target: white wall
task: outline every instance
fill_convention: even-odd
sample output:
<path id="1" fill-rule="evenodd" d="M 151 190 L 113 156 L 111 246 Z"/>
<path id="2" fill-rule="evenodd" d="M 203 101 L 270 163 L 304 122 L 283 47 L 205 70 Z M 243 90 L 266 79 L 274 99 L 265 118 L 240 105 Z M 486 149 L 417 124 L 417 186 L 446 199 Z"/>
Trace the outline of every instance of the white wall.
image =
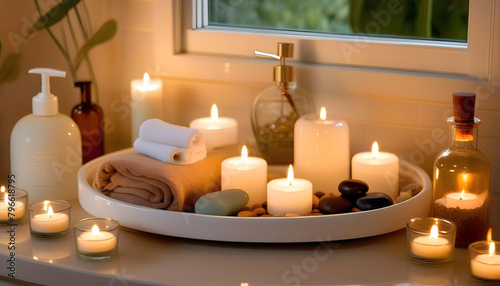
<path id="1" fill-rule="evenodd" d="M 321 85 L 311 85 L 308 77 L 311 67 L 301 66 L 296 69 L 298 82 L 313 98 L 317 106 L 324 105 L 332 113 L 344 118 L 349 123 L 351 134 L 351 154 L 368 150 L 372 141 L 377 140 L 383 150 L 393 152 L 405 159 L 417 163 L 430 174 L 435 156 L 448 145 L 448 126 L 444 119 L 450 115 L 451 101 L 450 86 L 456 87 L 456 91 L 478 91 L 488 96 L 478 97 L 477 115 L 483 122 L 479 128 L 479 147 L 490 159 L 493 169 L 493 191 L 500 194 L 500 153 L 498 149 L 500 142 L 500 90 L 497 85 L 493 87 L 465 80 L 443 77 L 428 78 L 424 75 L 395 74 L 391 83 L 374 75 L 359 79 L 359 85 L 370 85 L 374 87 L 371 93 L 359 92 L 351 86 L 346 86 L 343 77 L 350 72 L 348 68 L 333 68 L 337 76 L 333 78 L 318 78 L 314 80 L 326 83 Z M 115 39 L 92 52 L 101 90 L 101 105 L 110 125 L 106 134 L 106 152 L 130 147 L 130 115 L 127 103 L 130 90 L 130 81 L 148 71 L 154 75 L 158 63 L 157 52 L 153 51 L 159 41 L 172 45 L 169 39 L 162 38 L 162 31 L 156 30 L 155 19 L 157 4 L 166 0 L 115 0 L 101 1 L 93 0 L 89 2 L 95 22 L 100 23 L 110 18 L 118 19 L 119 30 Z M 221 116 L 234 117 L 240 124 L 240 141 L 251 141 L 250 107 L 255 96 L 264 88 L 272 84 L 270 77 L 268 82 L 221 82 L 209 80 L 198 80 L 162 74 L 164 83 L 164 100 L 165 120 L 175 124 L 188 125 L 193 118 L 208 116 L 211 103 L 217 102 Z M 38 80 L 36 76 L 26 74 L 30 67 L 43 66 L 65 69 L 65 63 L 46 33 L 42 32 L 20 48 L 24 55 L 22 76 L 14 83 L 0 86 L 0 159 L 0 183 L 5 182 L 9 169 L 9 142 L 10 132 L 15 123 L 21 116 L 30 113 L 32 96 L 38 92 Z M 11 48 L 6 37 L 9 32 L 20 33 L 24 17 L 31 19 L 35 12 L 32 0 L 11 1 L 0 0 L 0 38 L 3 44 L 3 57 Z M 55 79 L 53 83 L 53 92 L 60 97 L 60 109 L 66 113 L 78 102 L 77 92 L 70 81 Z M 412 87 L 428 83 L 430 92 L 426 94 L 414 94 Z M 500 75 L 500 59 L 494 58 L 493 69 Z M 494 41 L 500 40 L 500 31 L 495 31 Z M 272 74 L 265 65 L 261 72 Z"/>

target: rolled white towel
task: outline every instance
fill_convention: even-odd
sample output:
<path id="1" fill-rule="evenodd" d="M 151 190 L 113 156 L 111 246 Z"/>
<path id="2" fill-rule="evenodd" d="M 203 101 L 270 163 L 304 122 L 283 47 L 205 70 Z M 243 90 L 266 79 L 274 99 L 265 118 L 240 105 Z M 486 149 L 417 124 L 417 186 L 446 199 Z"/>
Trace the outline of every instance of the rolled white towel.
<path id="1" fill-rule="evenodd" d="M 198 130 L 186 127 L 171 124 L 156 118 L 154 119 L 148 119 L 141 124 L 139 132 L 139 137 L 143 140 L 162 144 L 176 146 L 186 148 L 190 148 L 203 145 L 206 145 L 202 134 Z"/>
<path id="2" fill-rule="evenodd" d="M 190 148 L 185 148 L 157 143 L 143 140 L 139 138 L 134 141 L 134 147 L 137 152 L 167 163 L 182 165 L 185 165 L 195 163 L 205 158 L 207 154 L 205 144 Z"/>

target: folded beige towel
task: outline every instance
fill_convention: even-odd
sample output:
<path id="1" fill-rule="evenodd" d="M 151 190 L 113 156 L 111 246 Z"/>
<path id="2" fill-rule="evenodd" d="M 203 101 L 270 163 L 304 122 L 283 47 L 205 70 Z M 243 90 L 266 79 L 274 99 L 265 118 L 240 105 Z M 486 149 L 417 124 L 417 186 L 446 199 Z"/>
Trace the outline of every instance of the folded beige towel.
<path id="1" fill-rule="evenodd" d="M 205 158 L 207 153 L 205 144 L 188 148 L 186 148 L 170 145 L 161 144 L 144 140 L 138 137 L 133 144 L 134 148 L 137 152 L 151 157 L 162 161 L 167 163 L 183 165 L 192 164 L 201 160 Z"/>
<path id="2" fill-rule="evenodd" d="M 197 199 L 205 194 L 220 190 L 221 163 L 224 159 L 238 155 L 235 147 L 212 150 L 205 159 L 189 165 L 175 165 L 166 163 L 135 152 L 122 154 L 110 158 L 101 163 L 97 171 L 93 186 L 98 191 L 113 198 L 133 204 L 154 208 L 176 211 L 186 211 L 192 209 Z"/>

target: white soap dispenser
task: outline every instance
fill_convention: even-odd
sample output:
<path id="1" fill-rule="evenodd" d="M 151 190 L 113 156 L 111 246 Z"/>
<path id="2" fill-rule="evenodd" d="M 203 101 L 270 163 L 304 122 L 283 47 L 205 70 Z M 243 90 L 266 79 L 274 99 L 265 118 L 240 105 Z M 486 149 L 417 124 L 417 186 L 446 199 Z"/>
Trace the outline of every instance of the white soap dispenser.
<path id="1" fill-rule="evenodd" d="M 25 116 L 18 121 L 11 132 L 11 172 L 15 177 L 15 187 L 28 191 L 28 199 L 30 203 L 46 200 L 74 200 L 78 199 L 77 182 L 77 173 L 82 164 L 81 145 L 81 135 L 78 127 L 70 117 L 58 113 L 58 99 L 50 91 L 50 76 L 65 77 L 66 72 L 44 68 L 29 69 L 29 73 L 41 74 L 42 80 L 41 92 L 34 96 L 32 102 L 32 109 L 33 113 Z"/>

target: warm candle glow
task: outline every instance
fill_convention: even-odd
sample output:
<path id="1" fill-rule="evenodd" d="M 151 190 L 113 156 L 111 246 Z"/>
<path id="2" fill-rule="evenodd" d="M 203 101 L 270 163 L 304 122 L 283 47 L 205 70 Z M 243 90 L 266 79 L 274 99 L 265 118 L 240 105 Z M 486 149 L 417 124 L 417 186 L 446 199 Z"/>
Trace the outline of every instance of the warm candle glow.
<path id="1" fill-rule="evenodd" d="M 378 155 L 379 149 L 378 143 L 375 141 L 372 145 L 372 151 L 371 149 L 372 155 L 375 159 Z"/>
<path id="2" fill-rule="evenodd" d="M 3 194 L 5 191 L 5 187 L 3 186 L 1 186 L 0 190 Z"/>
<path id="3" fill-rule="evenodd" d="M 97 225 L 94 225 L 92 228 L 91 233 L 92 231 L 92 236 L 98 236 L 100 235 L 100 231 Z"/>
<path id="4" fill-rule="evenodd" d="M 321 120 L 326 120 L 326 111 L 325 107 L 322 107 L 320 112 L 320 116 Z"/>
<path id="5" fill-rule="evenodd" d="M 244 145 L 242 149 L 241 158 L 243 163 L 246 163 L 248 158 L 248 151 L 246 145 Z"/>
<path id="6" fill-rule="evenodd" d="M 217 121 L 218 117 L 218 109 L 216 105 L 217 104 L 213 104 L 211 110 L 211 115 L 212 123 L 215 123 Z"/>
<path id="7" fill-rule="evenodd" d="M 44 205 L 43 210 L 46 211 L 47 211 L 47 207 L 50 202 L 49 200 L 45 200 L 44 202 L 43 200 Z"/>
<path id="8" fill-rule="evenodd" d="M 5 205 L 9 206 L 8 205 L 8 202 L 9 200 L 7 192 L 4 196 L 4 201 Z"/>
<path id="9" fill-rule="evenodd" d="M 145 87 L 149 87 L 150 85 L 150 77 L 148 73 L 146 72 L 143 77 L 143 84 Z"/>
<path id="10" fill-rule="evenodd" d="M 429 238 L 432 239 L 437 239 L 438 237 L 438 229 L 437 225 L 433 225 L 431 229 L 431 232 Z"/>
<path id="11" fill-rule="evenodd" d="M 50 218 L 52 218 L 53 212 L 53 210 L 51 206 L 49 206 L 48 210 L 48 214 Z"/>
<path id="12" fill-rule="evenodd" d="M 487 235 L 487 240 L 488 242 L 492 242 L 492 228 L 489 228 Z"/>
<path id="13" fill-rule="evenodd" d="M 294 176 L 293 169 L 292 165 L 290 164 L 288 171 L 287 181 L 291 186 L 293 181 L 294 180 Z"/>

